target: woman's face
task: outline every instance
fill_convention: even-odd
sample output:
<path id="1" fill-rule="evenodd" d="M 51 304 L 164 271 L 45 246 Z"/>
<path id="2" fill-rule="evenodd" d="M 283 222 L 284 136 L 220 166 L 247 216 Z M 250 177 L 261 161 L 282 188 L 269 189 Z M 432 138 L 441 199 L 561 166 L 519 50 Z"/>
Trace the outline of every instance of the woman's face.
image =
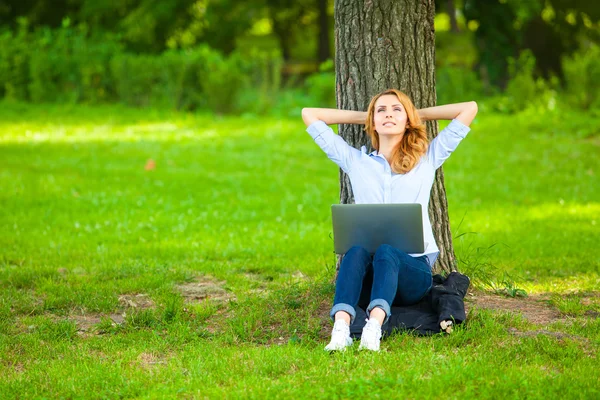
<path id="1" fill-rule="evenodd" d="M 376 101 L 374 109 L 374 121 L 375 129 L 379 135 L 394 135 L 403 134 L 407 128 L 408 119 L 406 111 L 396 95 L 390 94 L 379 97 Z"/>

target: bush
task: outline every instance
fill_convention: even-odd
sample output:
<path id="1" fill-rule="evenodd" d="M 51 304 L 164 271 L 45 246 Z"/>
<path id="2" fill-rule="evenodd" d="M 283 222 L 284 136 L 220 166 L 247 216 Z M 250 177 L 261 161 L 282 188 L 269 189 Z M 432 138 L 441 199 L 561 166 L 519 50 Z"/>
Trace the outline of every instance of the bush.
<path id="1" fill-rule="evenodd" d="M 65 28 L 53 31 L 48 28 L 44 28 L 35 35 L 34 50 L 30 56 L 30 76 L 29 91 L 32 102 L 43 102 L 66 101 L 71 102 L 79 100 L 78 85 L 79 80 L 77 75 L 78 69 L 75 64 L 74 49 L 81 45 L 80 38 L 69 29 Z"/>
<path id="2" fill-rule="evenodd" d="M 336 90 L 334 65 L 332 60 L 328 60 L 319 66 L 319 72 L 308 77 L 305 84 L 310 98 L 312 102 L 310 106 L 317 107 L 336 107 Z"/>
<path id="3" fill-rule="evenodd" d="M 242 60 L 235 54 L 227 58 L 205 45 L 194 49 L 184 50 L 171 50 L 158 55 L 120 54 L 111 61 L 111 71 L 115 78 L 117 94 L 121 102 L 131 106 L 143 106 L 162 107 L 174 109 L 187 109 L 206 108 L 219 113 L 233 112 L 238 109 L 238 96 L 245 86 L 247 79 L 242 72 Z"/>
<path id="4" fill-rule="evenodd" d="M 238 104 L 240 111 L 244 113 L 261 114 L 274 113 L 276 108 L 279 108 L 282 92 L 281 75 L 282 77 L 283 60 L 279 51 L 267 51 L 253 48 L 243 53 L 237 53 L 241 60 L 243 60 L 242 65 L 243 74 L 247 76 L 248 80 L 244 83 L 245 87 L 241 91 Z"/>
<path id="5" fill-rule="evenodd" d="M 129 106 L 146 106 L 179 109 L 206 108 L 216 112 L 236 112 L 239 108 L 240 94 L 249 87 L 249 75 L 255 74 L 255 83 L 263 100 L 258 103 L 272 105 L 280 87 L 279 78 L 281 70 L 280 57 L 268 74 L 270 79 L 265 79 L 265 61 L 259 57 L 251 57 L 249 61 L 244 61 L 238 53 L 226 57 L 206 46 L 188 50 L 171 50 L 158 55 L 144 55 L 124 53 L 118 41 L 109 35 L 90 37 L 85 26 L 72 28 L 67 18 L 60 29 L 45 28 L 28 33 L 27 21 L 23 18 L 18 33 L 7 32 L 0 34 L 0 96 L 9 99 L 39 102 L 89 102 L 94 103 L 117 100 Z M 269 107 L 261 106 L 260 112 Z"/>
<path id="6" fill-rule="evenodd" d="M 202 68 L 200 69 L 199 82 L 202 93 L 205 106 L 211 110 L 218 113 L 233 113 L 239 110 L 240 95 L 248 85 L 248 77 L 243 73 L 244 63 L 242 58 L 238 53 L 234 53 L 226 58 L 216 51 L 211 49 L 207 46 L 204 46 L 199 49 L 202 56 Z"/>
<path id="7" fill-rule="evenodd" d="M 31 47 L 28 42 L 27 20 L 23 18 L 18 19 L 19 27 L 16 35 L 9 31 L 5 32 L 0 35 L 0 96 L 10 100 L 19 100 L 24 101 L 29 99 L 28 89 L 29 75 L 29 60 L 31 53 Z"/>
<path id="8" fill-rule="evenodd" d="M 120 45 L 109 36 L 89 37 L 85 25 L 75 29 L 71 27 L 68 19 L 64 21 L 61 28 L 53 30 L 46 28 L 29 33 L 27 19 L 19 19 L 20 27 L 16 33 L 6 32 L 0 35 L 0 95 L 7 99 L 20 100 L 28 100 L 39 102 L 65 101 L 70 102 L 99 102 L 114 99 L 111 77 L 107 67 L 109 58 L 121 49 Z"/>
<path id="9" fill-rule="evenodd" d="M 585 110 L 596 110 L 600 109 L 600 47 L 592 44 L 587 48 L 582 49 L 575 53 L 570 57 L 565 57 L 562 62 L 565 81 L 565 101 L 570 105 L 577 108 Z"/>
<path id="10" fill-rule="evenodd" d="M 243 48 L 226 57 L 205 45 L 185 50 L 170 50 L 160 54 L 141 54 L 125 53 L 117 38 L 109 35 L 90 35 L 85 26 L 72 27 L 66 18 L 59 29 L 42 28 L 30 33 L 26 19 L 21 19 L 17 33 L 7 32 L 0 34 L 0 96 L 8 99 L 39 102 L 80 102 L 97 103 L 115 101 L 134 107 L 156 107 L 172 109 L 207 109 L 217 113 L 285 114 L 298 113 L 296 109 L 307 104 L 335 106 L 334 75 L 330 65 L 308 80 L 307 88 L 314 100 L 306 102 L 306 95 L 295 90 L 282 90 L 281 80 L 283 61 L 279 51 Z"/>
<path id="11" fill-rule="evenodd" d="M 46 28 L 37 31 L 31 35 L 30 73 L 28 89 L 31 100 L 37 102 L 50 102 L 54 101 L 69 102 L 87 102 L 96 103 L 108 100 L 114 99 L 113 84 L 108 67 L 109 60 L 116 53 L 121 52 L 121 46 L 109 36 L 89 37 L 86 27 L 82 26 L 75 28 L 70 27 L 69 19 L 65 19 L 62 28 L 53 30 Z"/>
<path id="12" fill-rule="evenodd" d="M 189 51 L 169 51 L 159 55 L 142 55 L 123 53 L 113 58 L 110 63 L 110 69 L 115 81 L 115 87 L 118 98 L 123 103 L 130 106 L 144 107 L 148 106 L 175 109 L 189 109 L 196 108 L 200 102 L 199 87 L 197 80 L 197 71 L 200 67 L 201 61 L 197 53 Z"/>
<path id="13" fill-rule="evenodd" d="M 476 74 L 471 70 L 466 68 L 449 66 L 440 68 L 437 71 L 436 85 L 437 99 L 437 104 L 446 104 L 473 100 L 477 100 L 481 97 L 483 92 L 481 83 Z"/>
<path id="14" fill-rule="evenodd" d="M 528 109 L 534 109 L 539 111 L 550 110 L 554 110 L 556 105 L 556 89 L 558 86 L 558 82 L 555 78 L 547 82 L 540 78 L 536 78 L 534 74 L 535 62 L 535 58 L 530 50 L 524 50 L 520 55 L 518 59 L 508 58 L 509 70 L 509 81 L 506 89 L 503 95 L 488 100 L 487 104 L 491 105 L 493 109 L 500 112 L 513 113 Z"/>

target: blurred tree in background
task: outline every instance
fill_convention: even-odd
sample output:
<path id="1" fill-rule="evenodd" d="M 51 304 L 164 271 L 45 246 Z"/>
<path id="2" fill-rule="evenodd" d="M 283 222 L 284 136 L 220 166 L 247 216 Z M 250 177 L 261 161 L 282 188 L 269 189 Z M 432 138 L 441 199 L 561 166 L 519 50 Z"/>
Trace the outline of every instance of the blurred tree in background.
<path id="1" fill-rule="evenodd" d="M 473 26 L 476 47 L 478 52 L 481 77 L 486 84 L 505 87 L 508 80 L 508 57 L 518 57 L 521 50 L 530 49 L 536 60 L 536 72 L 547 79 L 553 76 L 563 78 L 561 63 L 562 56 L 573 54 L 581 45 L 581 39 L 599 41 L 600 2 L 581 0 L 464 0 L 464 15 L 467 24 Z"/>
<path id="2" fill-rule="evenodd" d="M 242 102 L 236 110 L 249 108 L 249 112 L 263 112 L 277 106 L 270 96 L 289 99 L 291 108 L 315 97 L 324 106 L 334 84 L 332 57 L 333 41 L 333 0 L 173 0 L 169 1 L 149 0 L 0 0 L 0 97 L 27 101 L 122 102 L 132 105 L 169 105 L 179 108 L 213 107 L 215 103 L 206 99 L 208 88 L 225 86 Z M 548 99 L 551 91 L 564 90 L 578 107 L 595 108 L 598 76 L 597 44 L 600 40 L 600 2 L 583 0 L 436 0 L 436 61 L 438 101 L 445 102 L 487 95 L 497 98 L 496 109 L 511 111 L 511 99 Z M 243 78 L 227 80 L 223 77 L 235 73 L 243 74 Z"/>

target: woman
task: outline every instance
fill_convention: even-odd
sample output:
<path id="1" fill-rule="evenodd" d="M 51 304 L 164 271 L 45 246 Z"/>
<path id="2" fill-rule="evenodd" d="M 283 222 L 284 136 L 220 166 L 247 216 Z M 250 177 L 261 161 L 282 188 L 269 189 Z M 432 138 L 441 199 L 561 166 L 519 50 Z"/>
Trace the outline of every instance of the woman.
<path id="1" fill-rule="evenodd" d="M 369 318 L 362 332 L 360 348 L 379 351 L 382 325 L 389 320 L 391 305 L 407 305 L 417 303 L 429 292 L 432 284 L 431 268 L 439 253 L 432 231 L 428 215 L 428 204 L 436 169 L 440 167 L 470 130 L 469 126 L 477 113 L 477 104 L 473 102 L 458 103 L 417 110 L 408 96 L 396 89 L 389 89 L 373 97 L 366 112 L 316 108 L 304 108 L 301 113 L 308 132 L 328 156 L 333 161 L 349 175 L 356 203 L 421 203 L 425 251 L 421 254 L 407 254 L 388 245 L 381 245 L 373 256 L 363 248 L 354 246 L 343 256 L 336 284 L 336 291 L 330 315 L 334 321 L 331 340 L 325 349 L 329 351 L 344 349 L 352 344 L 349 327 L 356 316 L 355 308 L 361 299 L 369 295 L 367 313 Z M 352 124 L 364 124 L 375 151 L 367 155 L 365 146 L 359 151 L 347 144 L 341 137 L 334 134 L 328 124 Z M 429 144 L 423 121 L 451 119 L 451 123 Z"/>

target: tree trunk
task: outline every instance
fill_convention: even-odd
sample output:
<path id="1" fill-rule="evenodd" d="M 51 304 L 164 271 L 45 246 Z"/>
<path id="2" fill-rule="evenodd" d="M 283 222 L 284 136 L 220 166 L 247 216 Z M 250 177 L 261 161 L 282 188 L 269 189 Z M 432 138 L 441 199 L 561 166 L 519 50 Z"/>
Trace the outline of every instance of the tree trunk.
<path id="1" fill-rule="evenodd" d="M 450 20 L 451 32 L 455 33 L 459 33 L 460 31 L 457 20 L 456 15 L 456 13 L 455 0 L 447 0 L 447 10 Z"/>
<path id="2" fill-rule="evenodd" d="M 330 58 L 331 53 L 330 48 L 329 23 L 329 19 L 327 13 L 327 0 L 317 0 L 318 18 L 319 33 L 318 36 L 318 60 L 320 64 Z"/>
<path id="3" fill-rule="evenodd" d="M 287 23 L 278 21 L 275 17 L 272 18 L 273 24 L 273 30 L 278 38 L 279 39 L 280 47 L 282 53 L 282 57 L 284 61 L 289 61 L 291 57 L 290 58 L 291 48 L 290 44 L 291 36 L 291 31 L 290 27 Z"/>
<path id="4" fill-rule="evenodd" d="M 433 0 L 335 0 L 335 53 L 337 106 L 341 109 L 366 111 L 370 97 L 388 88 L 398 88 L 410 96 L 418 109 L 436 105 L 435 78 L 435 41 L 434 22 L 435 6 Z M 456 268 L 448 217 L 446 197 L 441 167 L 437 172 L 431 195 L 429 213 L 435 239 L 440 250 L 440 256 L 434 266 L 434 270 L 452 271 Z M 370 144 L 362 125 L 340 125 L 339 133 L 347 142 L 357 148 Z M 340 170 L 340 203 L 354 203 L 348 176 Z M 438 134 L 437 123 L 429 121 L 427 127 L 430 140 Z"/>

